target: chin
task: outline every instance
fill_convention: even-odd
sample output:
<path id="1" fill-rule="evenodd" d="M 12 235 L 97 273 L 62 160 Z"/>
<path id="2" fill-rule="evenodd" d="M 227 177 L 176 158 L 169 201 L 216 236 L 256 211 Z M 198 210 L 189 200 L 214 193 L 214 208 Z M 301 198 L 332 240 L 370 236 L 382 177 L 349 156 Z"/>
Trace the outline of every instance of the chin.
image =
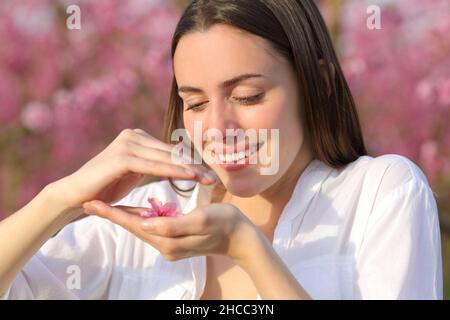
<path id="1" fill-rule="evenodd" d="M 228 176 L 221 181 L 228 192 L 235 196 L 245 198 L 252 197 L 264 191 L 263 187 L 267 182 L 258 178 L 262 177 L 255 177 L 251 178 L 247 177 L 239 177 L 231 178 Z"/>
<path id="2" fill-rule="evenodd" d="M 230 181 L 224 185 L 228 192 L 237 197 L 246 198 L 254 196 L 258 194 L 259 192 L 258 188 L 252 183 L 244 183 L 230 182 Z"/>

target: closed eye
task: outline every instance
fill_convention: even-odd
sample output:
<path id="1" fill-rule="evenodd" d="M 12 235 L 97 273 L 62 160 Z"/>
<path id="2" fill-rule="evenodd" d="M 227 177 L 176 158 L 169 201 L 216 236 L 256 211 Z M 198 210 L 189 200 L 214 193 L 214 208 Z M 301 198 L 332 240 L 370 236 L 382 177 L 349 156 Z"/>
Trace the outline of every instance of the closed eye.
<path id="1" fill-rule="evenodd" d="M 233 99 L 238 102 L 244 105 L 250 105 L 255 104 L 261 101 L 265 94 L 264 93 L 260 93 L 260 94 L 254 96 L 242 97 L 234 97 Z"/>
<path id="2" fill-rule="evenodd" d="M 199 103 L 190 105 L 188 103 L 186 110 L 187 111 L 191 110 L 195 111 L 199 111 L 200 107 L 205 106 L 203 105 L 207 103 L 208 102 L 203 102 Z"/>
<path id="3" fill-rule="evenodd" d="M 261 93 L 259 94 L 254 96 L 242 97 L 233 97 L 232 99 L 243 105 L 252 105 L 258 103 L 264 98 L 265 94 L 266 93 Z M 195 111 L 200 111 L 202 108 L 208 101 L 204 102 L 202 102 L 195 104 L 187 105 L 186 111 L 192 110 Z"/>

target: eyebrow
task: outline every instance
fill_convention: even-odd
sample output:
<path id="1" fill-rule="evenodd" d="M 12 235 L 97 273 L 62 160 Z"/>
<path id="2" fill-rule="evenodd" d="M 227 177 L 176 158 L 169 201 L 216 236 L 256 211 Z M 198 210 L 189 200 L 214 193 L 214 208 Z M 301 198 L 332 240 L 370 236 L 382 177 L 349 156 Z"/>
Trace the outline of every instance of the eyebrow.
<path id="1" fill-rule="evenodd" d="M 229 80 L 224 81 L 220 86 L 222 88 L 228 88 L 237 84 L 238 83 L 251 78 L 259 78 L 264 77 L 263 75 L 259 74 L 244 74 L 233 78 Z M 202 93 L 203 91 L 202 89 L 194 87 L 188 86 L 183 86 L 178 89 L 178 93 Z"/>

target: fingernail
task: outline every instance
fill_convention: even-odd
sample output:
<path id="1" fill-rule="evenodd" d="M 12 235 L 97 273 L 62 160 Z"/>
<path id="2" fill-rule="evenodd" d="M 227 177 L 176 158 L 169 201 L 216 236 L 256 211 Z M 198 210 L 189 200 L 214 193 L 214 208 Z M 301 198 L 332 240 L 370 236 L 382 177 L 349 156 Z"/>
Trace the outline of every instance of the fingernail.
<path id="1" fill-rule="evenodd" d="M 203 174 L 203 177 L 208 180 L 213 181 L 213 182 L 216 181 L 216 175 L 214 173 L 210 172 L 207 172 Z"/>

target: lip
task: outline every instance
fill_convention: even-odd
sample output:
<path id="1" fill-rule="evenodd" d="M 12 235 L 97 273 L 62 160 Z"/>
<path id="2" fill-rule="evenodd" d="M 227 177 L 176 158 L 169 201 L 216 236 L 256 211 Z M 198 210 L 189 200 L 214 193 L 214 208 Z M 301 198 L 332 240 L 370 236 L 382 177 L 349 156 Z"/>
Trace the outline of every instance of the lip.
<path id="1" fill-rule="evenodd" d="M 218 155 L 215 154 L 215 158 L 217 162 L 220 166 L 223 169 L 228 172 L 233 172 L 240 171 L 246 168 L 252 164 L 254 164 L 254 160 L 257 156 L 260 149 L 264 146 L 265 142 L 260 142 L 257 146 L 255 151 L 248 156 L 240 160 L 235 161 L 232 163 L 223 162 L 219 159 Z M 250 148 L 247 147 L 246 149 L 242 149 L 239 151 L 246 151 Z"/>

